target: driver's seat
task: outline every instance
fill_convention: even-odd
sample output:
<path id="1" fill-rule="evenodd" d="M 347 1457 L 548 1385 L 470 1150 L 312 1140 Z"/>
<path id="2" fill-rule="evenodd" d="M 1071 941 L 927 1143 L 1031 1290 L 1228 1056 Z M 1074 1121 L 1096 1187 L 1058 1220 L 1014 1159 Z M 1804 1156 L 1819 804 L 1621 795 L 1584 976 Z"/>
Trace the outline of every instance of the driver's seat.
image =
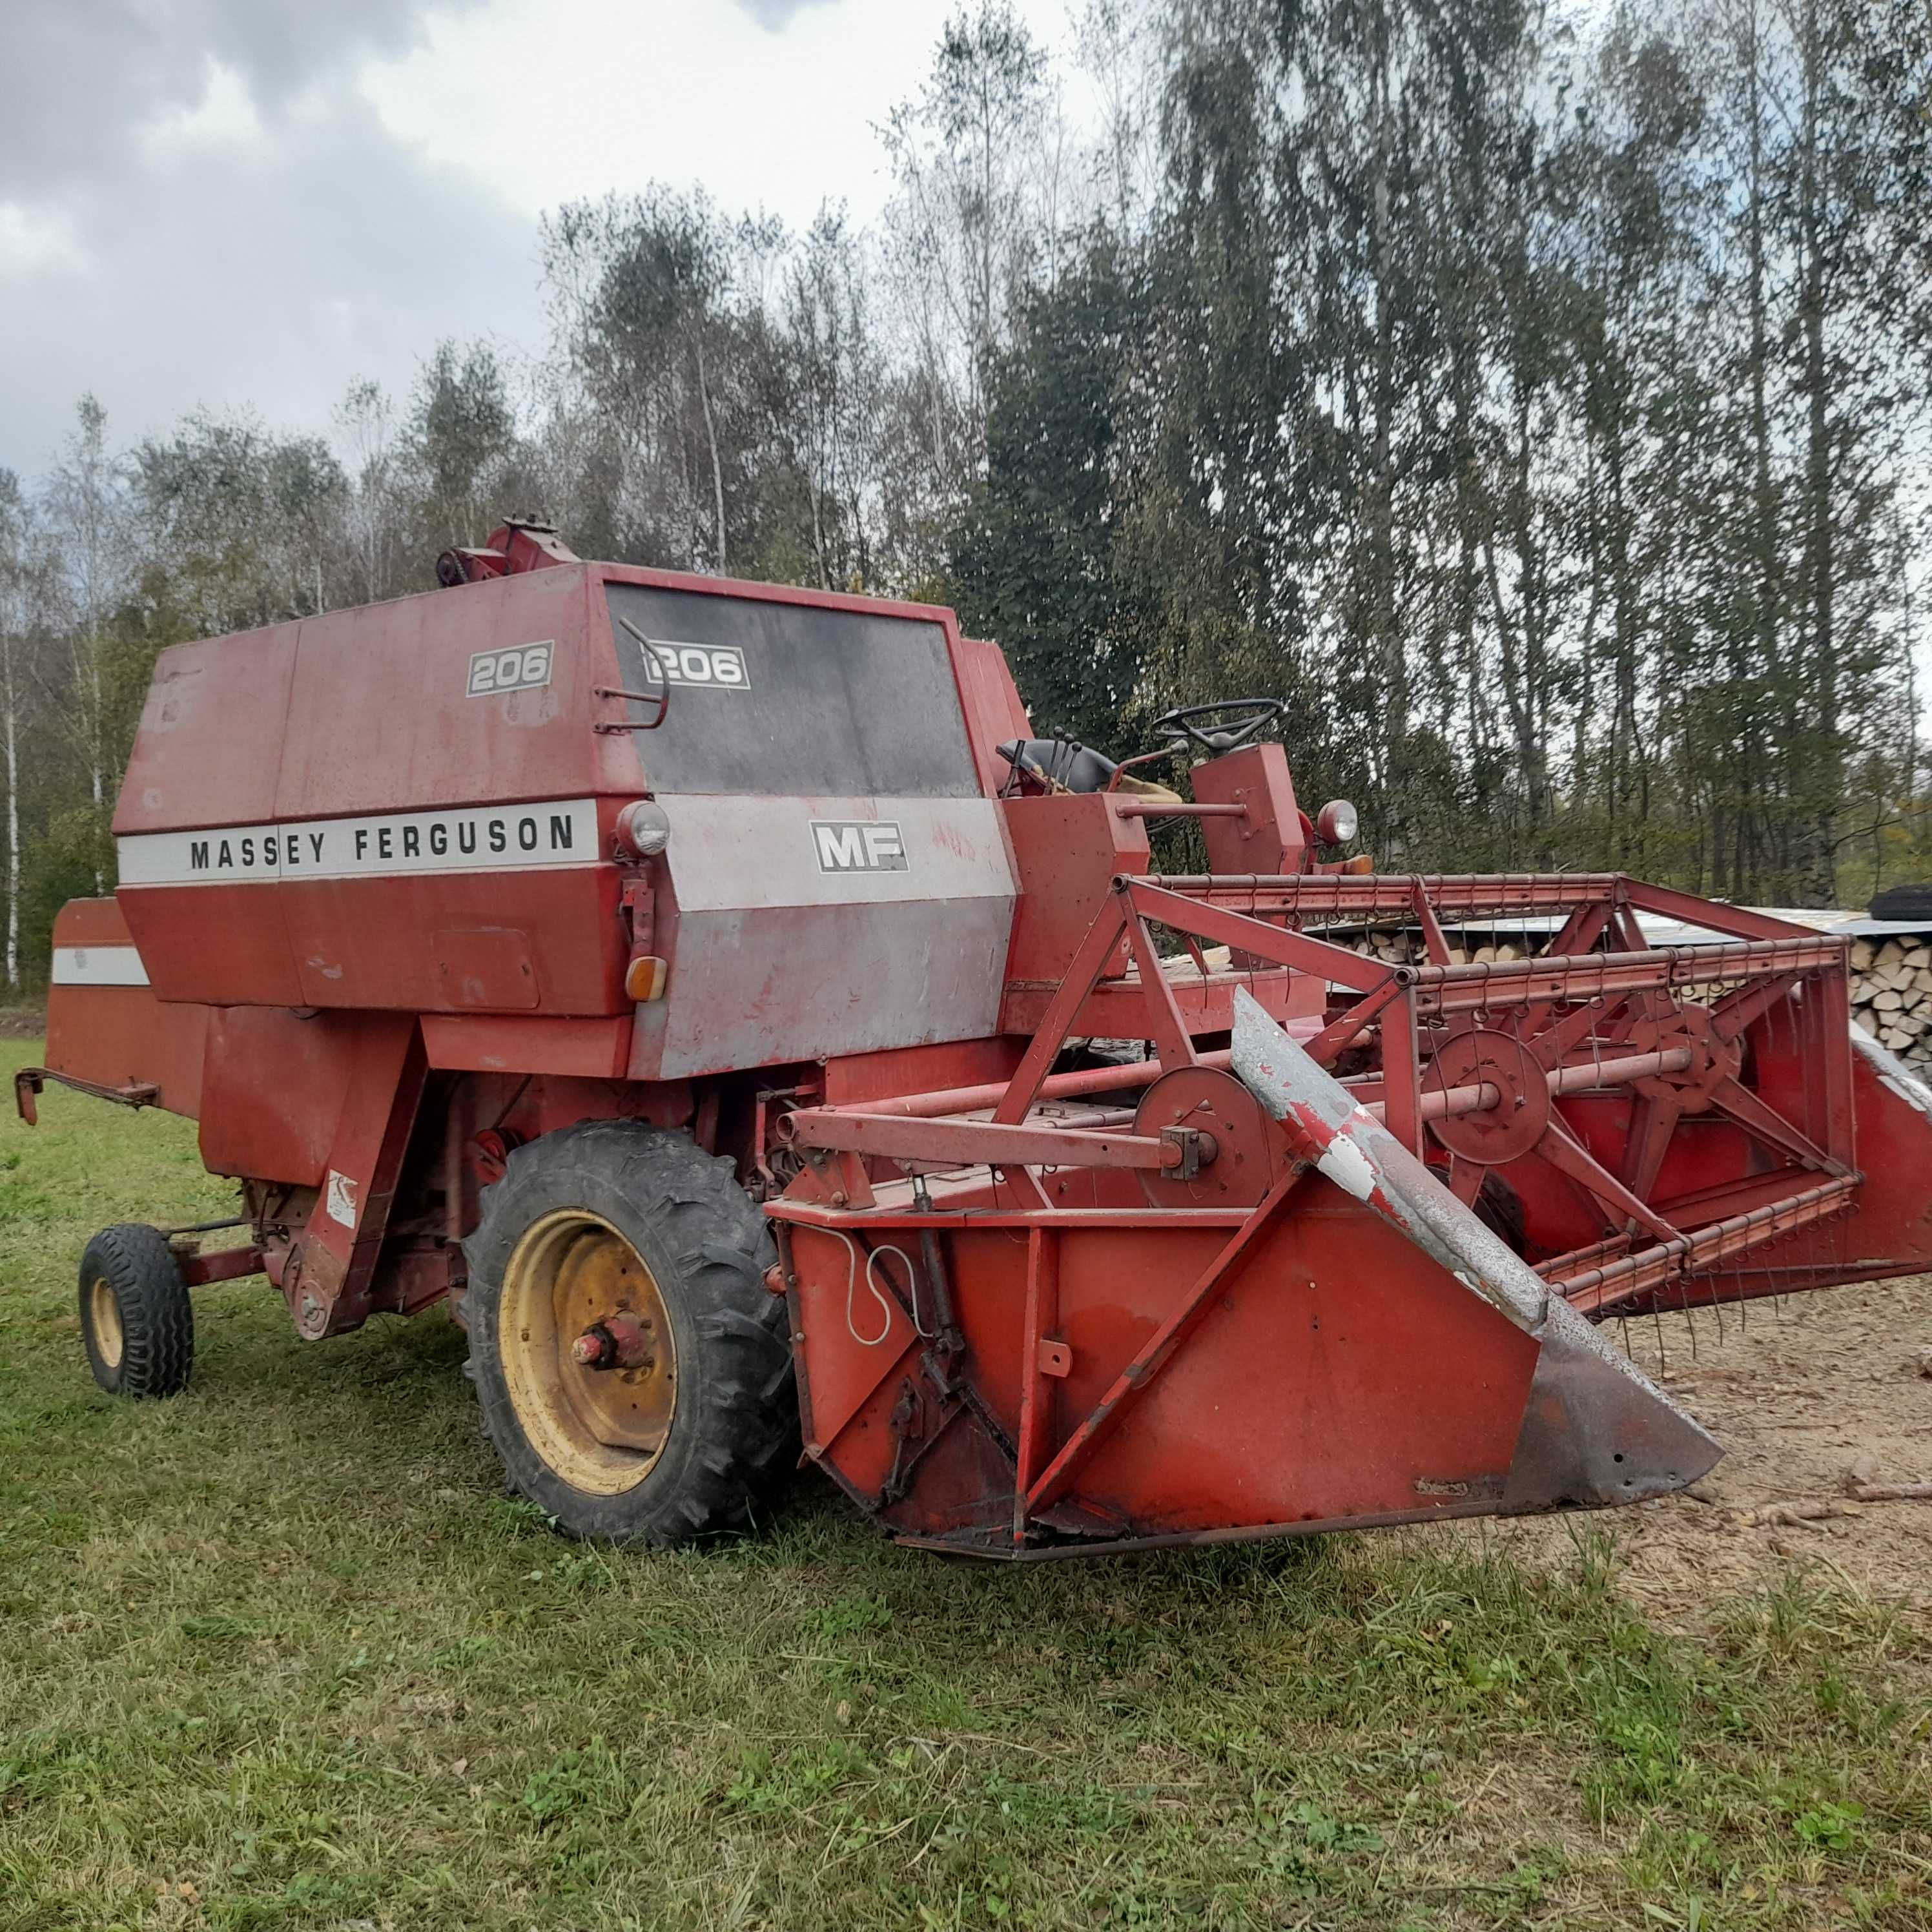
<path id="1" fill-rule="evenodd" d="M 1043 793 L 1091 794 L 1102 791 L 1112 782 L 1116 790 L 1137 796 L 1179 802 L 1180 795 L 1170 787 L 1127 774 L 1116 779 L 1118 764 L 1090 747 L 1069 739 L 1010 740 L 997 746 L 996 751 L 1013 767 L 1016 778 Z"/>
<path id="2" fill-rule="evenodd" d="M 1104 790 L 1118 769 L 1118 764 L 1089 746 L 1068 739 L 1009 740 L 996 746 L 997 752 L 1024 777 L 1033 778 L 1048 790 L 1090 794 Z"/>

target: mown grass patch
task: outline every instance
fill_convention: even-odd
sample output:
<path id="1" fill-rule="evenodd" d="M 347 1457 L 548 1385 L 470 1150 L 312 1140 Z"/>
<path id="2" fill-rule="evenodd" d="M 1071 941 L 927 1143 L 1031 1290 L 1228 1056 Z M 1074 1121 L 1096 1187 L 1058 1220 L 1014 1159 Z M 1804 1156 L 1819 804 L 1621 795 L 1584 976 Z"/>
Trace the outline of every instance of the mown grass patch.
<path id="1" fill-rule="evenodd" d="M 1800 1575 L 1775 1594 L 1714 1606 L 1706 1634 L 1671 1636 L 1648 1624 L 1616 1589 L 1613 1518 L 1579 1523 L 1574 1560 L 1547 1574 L 1417 1539 L 1348 1538 L 1025 1569 L 982 1567 L 893 1548 L 808 1473 L 761 1538 L 664 1558 L 566 1544 L 501 1489 L 460 1370 L 463 1337 L 439 1315 L 308 1347 L 259 1282 L 205 1294 L 195 1387 L 170 1404 L 120 1405 L 95 1392 L 80 1354 L 71 1269 L 87 1234 L 117 1218 L 205 1219 L 229 1198 L 200 1172 L 190 1126 L 50 1094 L 40 1130 L 0 1127 L 0 1925 L 13 1928 L 1071 1927 L 1932 1924 L 1931 1643 L 1889 1610 Z"/>

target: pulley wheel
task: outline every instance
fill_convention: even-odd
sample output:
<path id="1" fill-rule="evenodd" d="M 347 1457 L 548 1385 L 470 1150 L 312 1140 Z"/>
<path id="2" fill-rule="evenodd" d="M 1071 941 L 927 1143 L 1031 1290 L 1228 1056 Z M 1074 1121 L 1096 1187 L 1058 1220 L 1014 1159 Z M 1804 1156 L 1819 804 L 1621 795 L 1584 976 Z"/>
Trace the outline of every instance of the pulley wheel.
<path id="1" fill-rule="evenodd" d="M 1144 1190 L 1153 1205 L 1179 1208 L 1252 1207 L 1263 1199 L 1287 1158 L 1280 1133 L 1245 1086 L 1232 1074 L 1211 1067 L 1181 1067 L 1162 1076 L 1148 1088 L 1136 1111 L 1135 1132 L 1152 1137 L 1168 1127 L 1196 1129 L 1214 1136 L 1216 1155 L 1190 1180 L 1168 1171 L 1138 1170 Z"/>
<path id="2" fill-rule="evenodd" d="M 1499 1097 L 1496 1106 L 1432 1119 L 1427 1124 L 1437 1142 L 1456 1157 L 1481 1166 L 1502 1166 L 1530 1154 L 1541 1141 L 1549 1123 L 1551 1105 L 1545 1071 L 1528 1046 L 1513 1034 L 1477 1028 L 1454 1036 L 1442 1045 L 1423 1071 L 1420 1089 L 1424 1096 L 1484 1083 L 1496 1089 Z"/>

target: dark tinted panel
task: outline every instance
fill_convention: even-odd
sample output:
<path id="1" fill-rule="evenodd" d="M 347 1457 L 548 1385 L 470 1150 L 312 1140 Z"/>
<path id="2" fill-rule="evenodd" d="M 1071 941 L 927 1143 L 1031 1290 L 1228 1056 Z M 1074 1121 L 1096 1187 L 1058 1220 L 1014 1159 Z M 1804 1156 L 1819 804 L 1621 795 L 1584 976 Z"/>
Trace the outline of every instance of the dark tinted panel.
<path id="1" fill-rule="evenodd" d="M 608 587 L 618 661 L 628 690 L 656 691 L 661 679 L 628 624 L 644 634 L 672 692 L 665 724 L 637 737 L 651 788 L 668 793 L 972 796 L 980 790 L 943 632 L 938 623 L 612 583 Z"/>

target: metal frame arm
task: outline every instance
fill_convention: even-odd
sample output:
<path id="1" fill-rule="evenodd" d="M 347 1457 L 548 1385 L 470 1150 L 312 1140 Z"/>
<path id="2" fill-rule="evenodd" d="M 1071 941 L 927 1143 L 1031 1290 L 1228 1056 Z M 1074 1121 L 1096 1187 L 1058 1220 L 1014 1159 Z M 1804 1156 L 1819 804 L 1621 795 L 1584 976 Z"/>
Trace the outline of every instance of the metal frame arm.
<path id="1" fill-rule="evenodd" d="M 119 1088 L 106 1086 L 44 1067 L 22 1067 L 14 1076 L 16 1109 L 22 1120 L 31 1126 L 38 1123 L 35 1100 L 49 1081 L 84 1094 L 136 1109 L 158 1102 L 160 1089 L 155 1084 L 131 1082 Z"/>

